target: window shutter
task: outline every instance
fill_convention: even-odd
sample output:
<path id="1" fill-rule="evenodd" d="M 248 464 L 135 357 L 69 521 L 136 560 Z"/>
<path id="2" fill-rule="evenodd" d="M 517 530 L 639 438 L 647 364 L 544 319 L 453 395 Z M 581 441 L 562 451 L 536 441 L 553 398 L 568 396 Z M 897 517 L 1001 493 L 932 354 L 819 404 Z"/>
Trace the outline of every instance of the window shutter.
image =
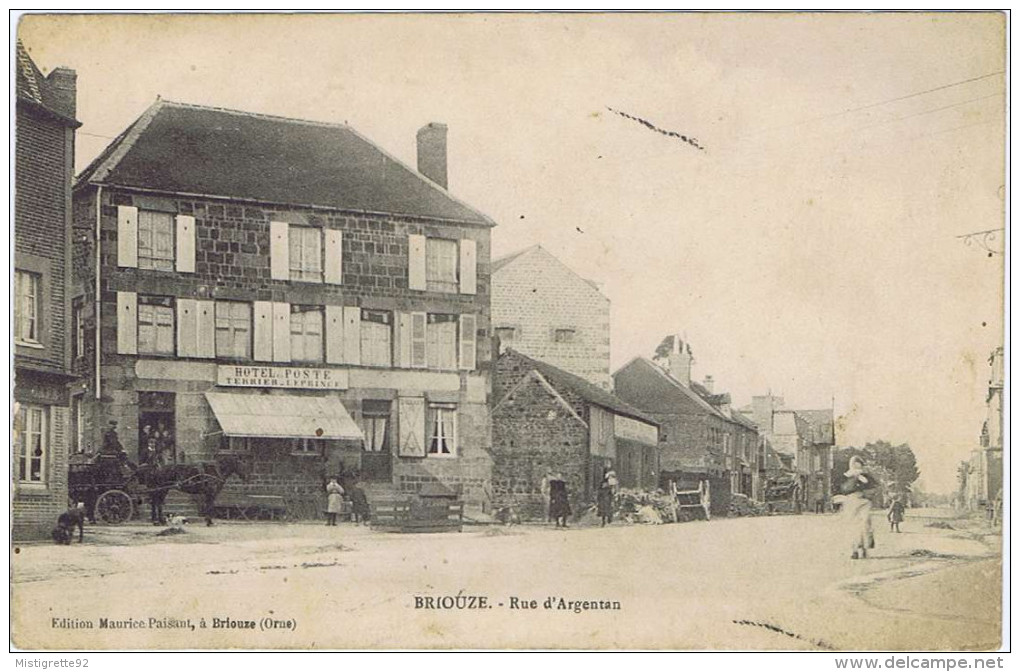
<path id="1" fill-rule="evenodd" d="M 343 232 L 338 230 L 325 229 L 325 252 L 324 279 L 327 284 L 342 284 L 342 240 Z"/>
<path id="2" fill-rule="evenodd" d="M 272 302 L 264 301 L 255 301 L 254 306 L 254 323 L 253 328 L 254 334 L 253 351 L 254 359 L 258 361 L 273 361 L 273 329 Z"/>
<path id="3" fill-rule="evenodd" d="M 361 361 L 360 350 L 360 331 L 361 309 L 356 306 L 343 306 L 344 324 L 343 332 L 344 346 L 344 363 L 354 365 L 360 365 Z"/>
<path id="4" fill-rule="evenodd" d="M 195 273 L 195 217 L 187 215 L 177 215 L 176 220 L 176 269 L 178 272 Z"/>
<path id="5" fill-rule="evenodd" d="M 133 292 L 122 292 L 117 292 L 117 353 L 122 354 L 137 354 L 137 294 Z"/>
<path id="6" fill-rule="evenodd" d="M 118 207 L 118 267 L 138 267 L 137 253 L 138 243 L 137 235 L 138 208 L 124 205 Z"/>
<path id="7" fill-rule="evenodd" d="M 288 224 L 283 222 L 270 222 L 270 229 L 271 242 L 270 246 L 271 266 L 271 279 L 289 280 L 289 247 Z"/>
<path id="8" fill-rule="evenodd" d="M 403 457 L 426 457 L 425 401 L 424 397 L 399 397 L 398 402 L 398 421 L 399 437 L 398 454 Z"/>
<path id="9" fill-rule="evenodd" d="M 409 258 L 408 271 L 408 288 L 414 290 L 425 290 L 427 286 L 426 279 L 426 240 L 425 236 L 411 233 L 408 237 Z"/>
<path id="10" fill-rule="evenodd" d="M 178 298 L 177 303 L 177 356 L 182 357 L 193 357 L 197 355 L 197 301 L 193 299 Z"/>
<path id="11" fill-rule="evenodd" d="M 215 358 L 215 301 L 199 300 L 197 304 L 197 340 L 195 356 L 202 358 Z"/>
<path id="12" fill-rule="evenodd" d="M 399 312 L 396 316 L 396 333 L 397 343 L 396 347 L 397 357 L 397 365 L 401 368 L 410 368 L 411 364 L 411 346 L 412 342 L 411 325 L 411 315 L 406 312 Z"/>
<path id="13" fill-rule="evenodd" d="M 460 293 L 465 294 L 476 294 L 477 274 L 477 256 L 476 241 L 469 239 L 461 239 L 460 244 Z"/>
<path id="14" fill-rule="evenodd" d="M 334 306 L 330 305 L 325 307 L 326 333 L 326 363 L 335 364 L 340 364 L 344 362 L 344 310 L 342 306 Z"/>
<path id="15" fill-rule="evenodd" d="M 272 340 L 273 344 L 272 353 L 274 362 L 289 362 L 291 358 L 290 337 L 290 304 L 283 302 L 273 302 L 272 307 Z"/>
<path id="16" fill-rule="evenodd" d="M 411 329 L 410 364 L 412 368 L 427 368 L 427 313 L 411 313 Z"/>
<path id="17" fill-rule="evenodd" d="M 459 321 L 460 331 L 460 339 L 459 368 L 462 370 L 473 371 L 476 367 L 476 316 L 472 314 L 462 314 Z"/>

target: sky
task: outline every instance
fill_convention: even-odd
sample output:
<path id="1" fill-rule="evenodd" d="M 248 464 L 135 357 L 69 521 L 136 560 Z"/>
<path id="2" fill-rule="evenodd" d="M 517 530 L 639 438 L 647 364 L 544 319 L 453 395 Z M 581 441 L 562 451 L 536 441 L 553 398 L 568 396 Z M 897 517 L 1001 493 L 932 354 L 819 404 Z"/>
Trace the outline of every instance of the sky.
<path id="1" fill-rule="evenodd" d="M 694 377 L 714 376 L 716 391 L 729 391 L 738 407 L 771 390 L 794 408 L 836 408 L 840 446 L 879 440 L 909 443 L 918 457 L 925 489 L 953 490 L 957 464 L 977 446 L 985 411 L 989 353 L 1003 342 L 1003 259 L 958 236 L 1004 227 L 1005 43 L 1003 17 L 994 14 L 634 14 L 630 15 L 34 16 L 22 19 L 18 35 L 44 73 L 62 64 L 78 72 L 77 167 L 81 169 L 160 95 L 164 99 L 348 124 L 409 164 L 415 165 L 415 132 L 428 121 L 449 125 L 449 191 L 494 219 L 493 257 L 539 243 L 580 274 L 601 284 L 612 303 L 612 367 L 651 353 L 666 334 L 685 334 L 695 356 Z M 687 138 L 690 143 L 647 127 L 634 117 Z M 991 249 L 1004 250 L 1000 231 Z"/>

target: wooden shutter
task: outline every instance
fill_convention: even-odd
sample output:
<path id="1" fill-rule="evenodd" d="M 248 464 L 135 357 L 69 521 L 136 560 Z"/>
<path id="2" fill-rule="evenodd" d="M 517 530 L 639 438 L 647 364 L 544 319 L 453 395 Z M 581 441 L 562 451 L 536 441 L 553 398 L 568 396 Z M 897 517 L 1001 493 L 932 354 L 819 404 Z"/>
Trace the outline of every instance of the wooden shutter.
<path id="1" fill-rule="evenodd" d="M 342 306 L 334 306 L 330 305 L 325 308 L 326 351 L 325 356 L 326 363 L 335 364 L 340 364 L 344 362 L 344 310 Z"/>
<path id="2" fill-rule="evenodd" d="M 459 368 L 462 370 L 473 371 L 476 367 L 476 316 L 472 314 L 461 314 L 459 321 L 459 329 L 460 333 L 459 346 Z"/>
<path id="3" fill-rule="evenodd" d="M 177 356 L 182 357 L 195 357 L 197 352 L 197 301 L 193 299 L 179 298 L 177 302 Z"/>
<path id="4" fill-rule="evenodd" d="M 354 365 L 360 365 L 361 361 L 360 325 L 361 313 L 361 309 L 356 306 L 343 306 L 344 324 L 343 332 L 344 344 L 344 363 Z"/>
<path id="5" fill-rule="evenodd" d="M 273 333 L 272 302 L 264 301 L 254 301 L 253 348 L 254 359 L 258 361 L 273 361 Z"/>
<path id="6" fill-rule="evenodd" d="M 461 239 L 460 244 L 460 286 L 459 291 L 463 294 L 476 294 L 477 276 L 477 258 L 476 241 L 469 239 Z"/>
<path id="7" fill-rule="evenodd" d="M 416 234 L 409 234 L 408 239 L 409 258 L 408 267 L 408 288 L 414 290 L 425 290 L 427 286 L 426 277 L 426 240 L 425 236 Z"/>
<path id="8" fill-rule="evenodd" d="M 137 354 L 137 293 L 120 291 L 117 295 L 117 353 L 122 354 Z"/>
<path id="9" fill-rule="evenodd" d="M 270 231 L 271 279 L 289 280 L 289 227 L 287 223 L 281 222 L 270 222 Z"/>
<path id="10" fill-rule="evenodd" d="M 195 273 L 195 217 L 187 215 L 177 215 L 176 220 L 176 269 L 178 272 Z"/>
<path id="11" fill-rule="evenodd" d="M 202 358 L 215 358 L 215 301 L 209 300 L 198 300 L 197 305 L 197 339 L 195 356 Z"/>
<path id="12" fill-rule="evenodd" d="M 324 279 L 327 284 L 342 284 L 342 231 L 330 229 L 325 229 L 325 252 Z"/>
<path id="13" fill-rule="evenodd" d="M 425 401 L 424 397 L 399 397 L 398 402 L 398 421 L 399 437 L 398 454 L 403 457 L 426 457 L 426 434 Z"/>
<path id="14" fill-rule="evenodd" d="M 426 368 L 428 364 L 427 359 L 427 313 L 410 313 L 411 321 L 411 327 L 410 364 L 412 368 Z"/>
<path id="15" fill-rule="evenodd" d="M 411 346 L 412 342 L 411 323 L 411 315 L 406 312 L 400 312 L 396 314 L 396 327 L 395 331 L 397 341 L 396 345 L 397 361 L 397 365 L 401 368 L 410 368 L 411 364 Z"/>
<path id="16" fill-rule="evenodd" d="M 118 232 L 117 236 L 118 267 L 137 267 L 138 233 L 137 229 L 138 221 L 138 210 L 135 206 L 118 206 Z"/>
<path id="17" fill-rule="evenodd" d="M 273 362 L 289 362 L 291 358 L 290 337 L 290 304 L 283 302 L 274 302 L 272 306 L 273 326 L 272 330 L 273 352 Z"/>

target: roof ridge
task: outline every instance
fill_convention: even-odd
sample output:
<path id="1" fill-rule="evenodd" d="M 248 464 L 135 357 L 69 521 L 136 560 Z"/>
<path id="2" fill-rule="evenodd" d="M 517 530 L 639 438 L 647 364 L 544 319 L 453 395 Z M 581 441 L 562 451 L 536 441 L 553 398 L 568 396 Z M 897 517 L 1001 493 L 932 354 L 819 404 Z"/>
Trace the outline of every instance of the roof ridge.
<path id="1" fill-rule="evenodd" d="M 219 112 L 240 116 L 259 118 L 270 120 L 290 122 L 307 125 L 352 129 L 346 121 L 342 123 L 305 119 L 237 109 L 218 106 L 204 105 L 160 98 L 156 101 L 172 107 Z"/>

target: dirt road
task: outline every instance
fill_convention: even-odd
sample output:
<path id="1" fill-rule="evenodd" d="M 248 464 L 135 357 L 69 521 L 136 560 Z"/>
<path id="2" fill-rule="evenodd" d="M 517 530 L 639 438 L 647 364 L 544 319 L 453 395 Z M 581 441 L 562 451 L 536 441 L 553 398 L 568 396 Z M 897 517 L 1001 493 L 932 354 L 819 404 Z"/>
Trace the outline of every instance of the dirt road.
<path id="1" fill-rule="evenodd" d="M 995 648 L 999 642 L 1001 560 L 998 535 L 972 522 L 951 520 L 952 529 L 926 527 L 933 519 L 914 514 L 895 536 L 878 524 L 877 551 L 865 562 L 846 558 L 831 516 L 776 516 L 669 525 L 556 530 L 545 527 L 470 528 L 459 534 L 389 535 L 347 525 L 332 529 L 320 524 L 222 523 L 210 528 L 188 527 L 183 535 L 159 537 L 153 527 L 89 528 L 84 546 L 25 545 L 17 549 L 13 566 L 14 641 L 23 648 L 449 648 L 599 648 L 917 650 Z"/>

